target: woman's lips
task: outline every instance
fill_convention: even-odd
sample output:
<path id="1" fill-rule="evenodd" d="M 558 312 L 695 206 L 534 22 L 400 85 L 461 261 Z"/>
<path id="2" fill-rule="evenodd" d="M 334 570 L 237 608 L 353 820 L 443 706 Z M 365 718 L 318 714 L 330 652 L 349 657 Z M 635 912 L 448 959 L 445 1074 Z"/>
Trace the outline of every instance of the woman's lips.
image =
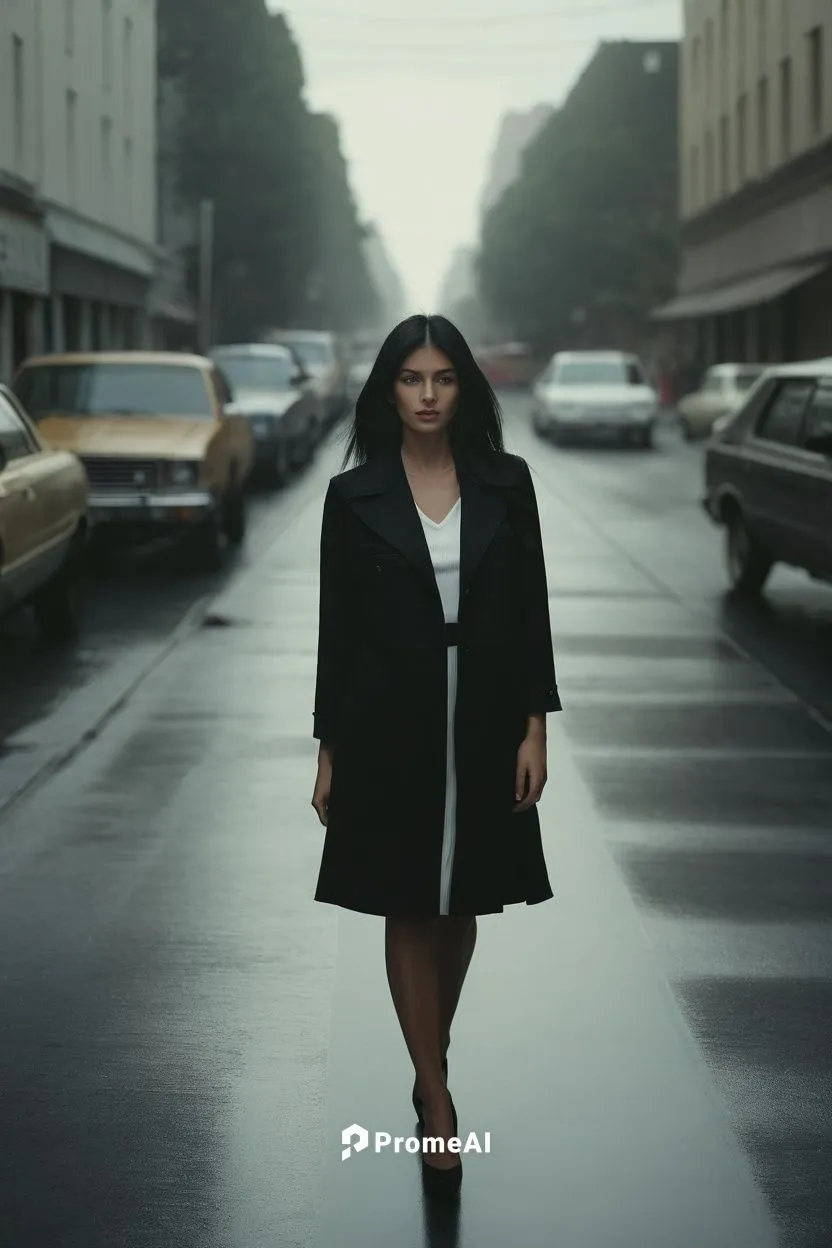
<path id="1" fill-rule="evenodd" d="M 439 414 L 438 409 L 424 409 L 417 412 L 417 415 L 424 416 L 435 416 Z"/>

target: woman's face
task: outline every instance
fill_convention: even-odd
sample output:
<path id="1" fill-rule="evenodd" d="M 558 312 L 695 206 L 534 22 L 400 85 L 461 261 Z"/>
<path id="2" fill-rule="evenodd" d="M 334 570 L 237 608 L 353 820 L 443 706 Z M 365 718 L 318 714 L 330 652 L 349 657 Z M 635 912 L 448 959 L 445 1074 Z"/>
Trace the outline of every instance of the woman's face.
<path id="1" fill-rule="evenodd" d="M 453 416 L 459 399 L 459 383 L 452 362 L 444 352 L 432 346 L 425 346 L 411 353 L 402 364 L 394 382 L 394 398 L 402 423 L 416 433 L 430 433 L 446 428 Z"/>

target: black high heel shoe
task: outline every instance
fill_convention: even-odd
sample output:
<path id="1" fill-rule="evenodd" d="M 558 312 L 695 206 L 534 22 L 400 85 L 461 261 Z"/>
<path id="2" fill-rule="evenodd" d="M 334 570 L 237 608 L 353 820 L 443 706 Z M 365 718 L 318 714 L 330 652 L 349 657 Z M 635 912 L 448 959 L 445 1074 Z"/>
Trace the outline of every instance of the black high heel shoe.
<path id="1" fill-rule="evenodd" d="M 422 1098 L 417 1095 L 417 1090 L 418 1082 L 415 1080 L 412 1096 L 412 1101 L 414 1109 L 416 1113 L 419 1127 L 423 1129 L 425 1124 L 422 1107 L 423 1103 Z M 447 1086 L 448 1070 L 448 1062 L 446 1056 L 442 1062 L 442 1069 L 445 1076 L 445 1081 Z"/>
<path id="2" fill-rule="evenodd" d="M 460 1190 L 462 1178 L 462 1163 L 461 1158 L 456 1166 L 449 1169 L 440 1169 L 427 1163 L 427 1155 L 423 1150 L 421 1158 L 421 1168 L 423 1184 L 426 1195 L 440 1199 L 452 1199 L 458 1196 Z M 450 1103 L 454 1126 L 454 1136 L 458 1137 L 458 1123 L 457 1112 L 449 1092 Z"/>

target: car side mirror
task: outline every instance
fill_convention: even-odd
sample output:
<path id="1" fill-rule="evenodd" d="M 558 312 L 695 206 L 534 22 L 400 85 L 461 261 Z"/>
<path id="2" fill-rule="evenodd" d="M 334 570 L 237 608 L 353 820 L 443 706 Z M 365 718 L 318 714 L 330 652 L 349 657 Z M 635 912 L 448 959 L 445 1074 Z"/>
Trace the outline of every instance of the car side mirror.
<path id="1" fill-rule="evenodd" d="M 310 375 L 304 370 L 298 370 L 291 376 L 291 385 L 301 385 L 309 381 Z"/>

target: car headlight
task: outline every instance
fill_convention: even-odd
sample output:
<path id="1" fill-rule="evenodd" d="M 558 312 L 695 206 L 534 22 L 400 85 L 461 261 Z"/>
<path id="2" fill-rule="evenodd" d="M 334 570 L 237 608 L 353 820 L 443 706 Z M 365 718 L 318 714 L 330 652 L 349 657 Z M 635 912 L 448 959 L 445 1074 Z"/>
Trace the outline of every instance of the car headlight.
<path id="1" fill-rule="evenodd" d="M 197 484 L 199 475 L 199 463 L 194 461 L 172 461 L 166 465 L 165 477 L 167 484 L 178 487 L 192 486 Z"/>

